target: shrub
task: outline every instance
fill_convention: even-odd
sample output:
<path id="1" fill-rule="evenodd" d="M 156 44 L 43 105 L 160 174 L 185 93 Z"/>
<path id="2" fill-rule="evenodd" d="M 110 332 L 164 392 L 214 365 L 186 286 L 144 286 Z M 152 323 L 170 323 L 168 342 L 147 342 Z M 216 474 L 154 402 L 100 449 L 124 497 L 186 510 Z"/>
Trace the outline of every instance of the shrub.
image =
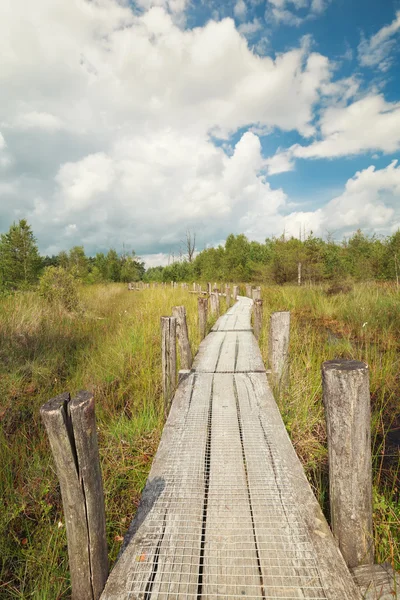
<path id="1" fill-rule="evenodd" d="M 52 304 L 57 304 L 69 311 L 77 310 L 79 302 L 78 299 L 77 282 L 73 275 L 67 271 L 62 267 L 47 266 L 40 279 L 39 288 L 39 294 L 47 301 Z"/>

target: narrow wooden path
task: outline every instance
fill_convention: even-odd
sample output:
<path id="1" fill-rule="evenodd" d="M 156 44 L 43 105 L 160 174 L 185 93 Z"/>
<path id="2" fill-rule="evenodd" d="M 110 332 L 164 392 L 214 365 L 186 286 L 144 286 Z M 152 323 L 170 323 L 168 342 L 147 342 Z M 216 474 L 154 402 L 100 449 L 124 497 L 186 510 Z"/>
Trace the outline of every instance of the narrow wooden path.
<path id="1" fill-rule="evenodd" d="M 240 297 L 235 305 L 221 318 L 201 345 L 192 370 L 178 388 L 137 514 L 133 522 L 122 554 L 112 572 L 102 595 L 102 600 L 237 599 L 265 600 L 270 599 L 357 600 L 361 597 L 339 552 L 287 434 L 268 384 L 260 352 L 250 325 L 252 300 Z"/>

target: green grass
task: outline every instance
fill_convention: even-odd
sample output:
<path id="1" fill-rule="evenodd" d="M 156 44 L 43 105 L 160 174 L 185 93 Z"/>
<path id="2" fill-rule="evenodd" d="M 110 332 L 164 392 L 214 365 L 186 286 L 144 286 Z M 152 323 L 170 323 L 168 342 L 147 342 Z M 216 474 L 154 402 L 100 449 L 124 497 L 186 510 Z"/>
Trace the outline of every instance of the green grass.
<path id="1" fill-rule="evenodd" d="M 377 562 L 389 561 L 399 570 L 400 560 L 399 450 L 388 446 L 387 435 L 400 411 L 400 388 L 399 371 L 400 349 L 400 295 L 395 288 L 371 283 L 356 286 L 350 293 L 328 296 L 323 287 L 275 287 L 263 288 L 264 317 L 263 332 L 267 331 L 270 313 L 279 310 L 291 310 L 290 370 L 291 376 L 290 390 L 278 400 L 282 416 L 296 450 L 302 461 L 315 492 L 329 520 L 328 477 L 326 434 L 322 402 L 321 364 L 326 360 L 340 357 L 365 361 L 370 367 L 370 385 L 372 404 L 372 439 L 374 490 L 374 521 L 376 558 Z M 268 355 L 268 336 L 264 334 L 259 341 L 265 363 Z"/>
<path id="2" fill-rule="evenodd" d="M 102 471 L 104 481 L 110 563 L 116 558 L 124 535 L 135 510 L 162 432 L 163 412 L 161 389 L 160 316 L 170 315 L 173 305 L 186 305 L 191 346 L 195 353 L 199 343 L 197 320 L 197 296 L 179 288 L 148 289 L 138 292 L 128 292 L 123 285 L 112 284 L 86 287 L 80 290 L 80 311 L 73 315 L 49 306 L 34 293 L 25 293 L 0 299 L 0 417 L 2 425 L 0 433 L 0 495 L 4 504 L 0 513 L 0 598 L 30 598 L 45 600 L 68 598 L 70 594 L 66 538 L 59 486 L 45 432 L 39 416 L 40 405 L 63 391 L 74 393 L 81 389 L 93 391 L 95 398 Z"/>
<path id="3" fill-rule="evenodd" d="M 171 314 L 172 305 L 186 305 L 192 350 L 196 352 L 199 342 L 197 319 L 197 296 L 181 289 L 163 288 L 129 292 L 121 284 L 87 286 L 80 290 L 80 311 L 74 315 L 49 307 L 34 293 L 25 293 L 0 299 L 0 492 L 3 504 L 0 516 L 0 598 L 47 600 L 65 599 L 70 596 L 65 528 L 58 482 L 44 429 L 39 417 L 39 406 L 61 392 L 87 389 L 94 392 L 105 494 L 110 564 L 115 560 L 125 533 L 134 513 L 159 440 L 163 424 L 161 386 L 160 316 Z M 340 356 L 368 361 L 371 377 L 374 487 L 374 519 L 377 561 L 387 560 L 399 568 L 400 544 L 399 457 L 387 457 L 393 450 L 388 444 L 387 433 L 399 410 L 400 382 L 399 378 L 400 298 L 396 290 L 373 284 L 362 284 L 346 295 L 327 296 L 322 287 L 263 287 L 265 334 L 270 312 L 291 309 L 291 387 L 289 393 L 278 399 L 283 418 L 317 496 L 328 517 L 326 432 L 322 405 L 321 368 L 322 361 Z M 267 361 L 267 337 L 264 333 L 259 341 L 263 357 Z"/>

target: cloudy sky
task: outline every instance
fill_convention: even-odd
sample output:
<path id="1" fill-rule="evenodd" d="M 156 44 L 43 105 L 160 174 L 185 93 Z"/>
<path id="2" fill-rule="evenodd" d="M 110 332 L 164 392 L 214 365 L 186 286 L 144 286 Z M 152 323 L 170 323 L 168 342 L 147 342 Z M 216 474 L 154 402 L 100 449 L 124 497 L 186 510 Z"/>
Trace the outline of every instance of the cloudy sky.
<path id="1" fill-rule="evenodd" d="M 34 230 L 41 252 L 51 254 L 83 243 L 88 255 L 111 247 L 133 249 L 152 265 L 178 254 L 187 230 L 196 232 L 198 250 L 223 241 L 229 233 L 242 233 L 261 242 L 268 236 L 312 231 L 317 235 L 341 238 L 359 228 L 384 236 L 400 227 L 400 63 L 400 2 L 396 0 L 103 0 L 1 0 L 0 11 L 0 232 L 6 231 L 14 220 L 26 218 Z"/>

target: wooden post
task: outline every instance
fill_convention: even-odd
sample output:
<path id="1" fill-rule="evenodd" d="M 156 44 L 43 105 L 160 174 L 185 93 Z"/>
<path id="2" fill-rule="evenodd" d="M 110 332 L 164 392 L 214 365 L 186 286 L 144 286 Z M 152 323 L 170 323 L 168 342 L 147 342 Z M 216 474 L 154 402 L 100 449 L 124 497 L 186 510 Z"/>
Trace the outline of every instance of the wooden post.
<path id="1" fill-rule="evenodd" d="M 233 298 L 234 302 L 236 302 L 238 294 L 238 287 L 239 286 L 235 285 L 233 287 Z"/>
<path id="2" fill-rule="evenodd" d="M 177 306 L 172 308 L 172 315 L 176 318 L 176 322 L 177 336 L 179 345 L 180 353 L 180 366 L 182 370 L 187 370 L 191 368 L 193 359 L 189 340 L 187 323 L 186 314 L 186 310 L 184 306 Z"/>
<path id="3" fill-rule="evenodd" d="M 162 343 L 162 368 L 163 386 L 164 408 L 164 418 L 167 419 L 176 385 L 176 317 L 161 317 Z"/>
<path id="4" fill-rule="evenodd" d="M 219 315 L 219 297 L 218 292 L 212 292 L 210 296 L 210 306 L 211 314 L 214 315 Z"/>
<path id="5" fill-rule="evenodd" d="M 284 311 L 280 312 L 271 313 L 270 322 L 268 353 L 269 362 L 273 384 L 279 388 L 279 392 L 284 391 L 289 386 L 289 360 L 288 353 L 290 334 L 290 311 Z"/>
<path id="6" fill-rule="evenodd" d="M 198 313 L 199 323 L 200 339 L 202 340 L 206 337 L 207 329 L 207 322 L 208 302 L 208 298 L 199 296 L 198 299 Z"/>
<path id="7" fill-rule="evenodd" d="M 372 518 L 372 473 L 369 374 L 367 365 L 360 361 L 338 359 L 324 362 L 322 366 L 323 394 L 328 442 L 330 503 L 332 529 L 346 563 L 351 568 L 364 564 L 373 564 L 374 552 Z"/>
<path id="8" fill-rule="evenodd" d="M 252 297 L 252 286 L 250 284 L 246 284 L 245 289 L 246 287 L 246 296 L 250 298 Z"/>
<path id="9" fill-rule="evenodd" d="M 40 412 L 47 432 L 59 479 L 64 512 L 68 544 L 68 551 L 73 600 L 98 600 L 104 588 L 108 574 L 108 561 L 103 488 L 101 476 L 93 396 L 88 392 L 81 392 L 71 400 L 69 392 L 54 398 L 41 407 Z"/>
<path id="10" fill-rule="evenodd" d="M 298 264 L 298 283 L 299 287 L 301 285 L 302 269 L 302 264 L 300 261 Z"/>
<path id="11" fill-rule="evenodd" d="M 231 305 L 231 291 L 229 286 L 226 286 L 226 303 L 227 309 L 229 309 Z"/>
<path id="12" fill-rule="evenodd" d="M 256 299 L 261 299 L 261 288 L 259 287 L 252 289 L 252 298 L 255 302 Z"/>
<path id="13" fill-rule="evenodd" d="M 210 296 L 212 292 L 212 286 L 210 282 L 208 282 L 207 285 L 207 291 Z"/>
<path id="14" fill-rule="evenodd" d="M 262 326 L 263 306 L 263 302 L 261 298 L 259 299 L 255 299 L 254 301 L 253 320 L 254 318 L 253 328 L 255 336 L 258 340 L 260 335 Z"/>

